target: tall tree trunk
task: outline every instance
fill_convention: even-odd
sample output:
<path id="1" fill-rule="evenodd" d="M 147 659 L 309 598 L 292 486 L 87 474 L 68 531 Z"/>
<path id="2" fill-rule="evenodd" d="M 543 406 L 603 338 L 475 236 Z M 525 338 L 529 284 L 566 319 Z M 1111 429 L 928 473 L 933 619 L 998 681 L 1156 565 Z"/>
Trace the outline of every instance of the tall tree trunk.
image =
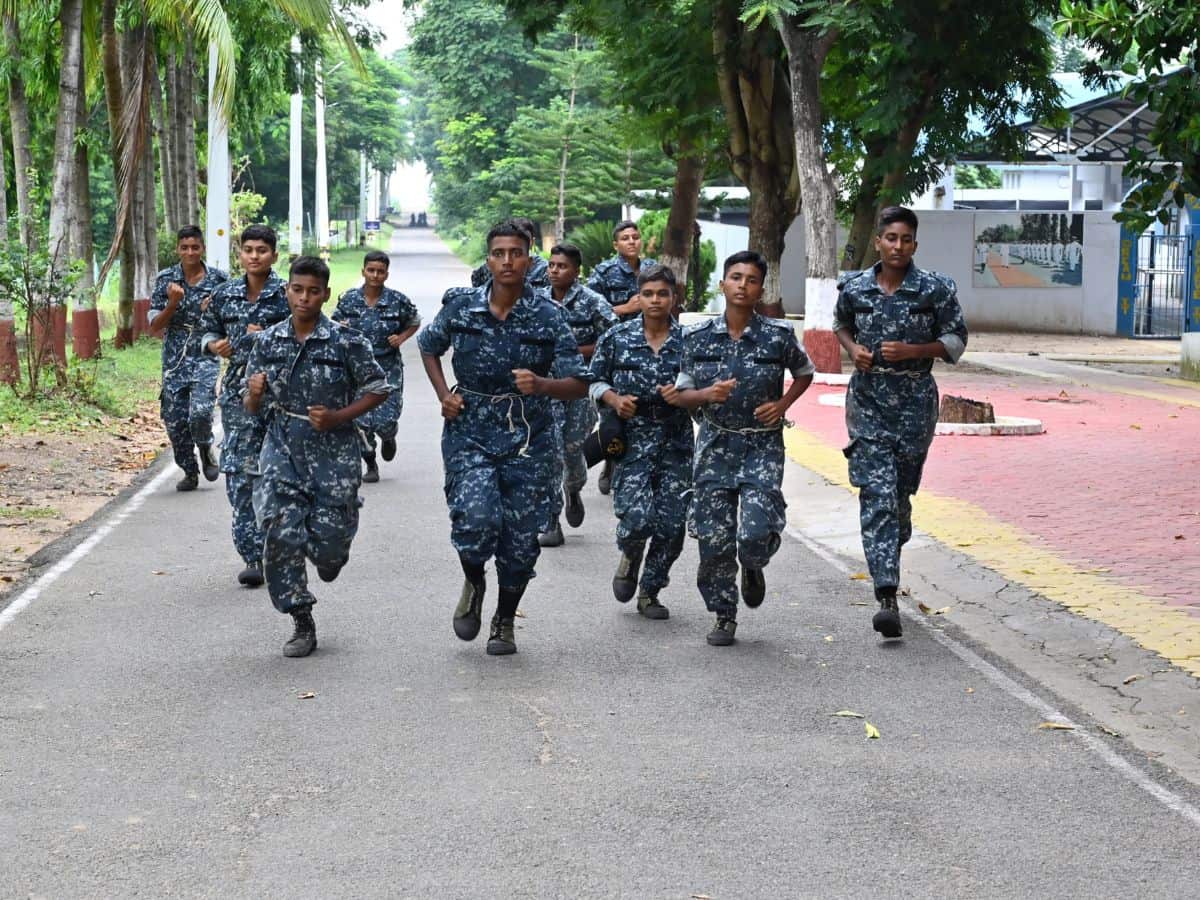
<path id="1" fill-rule="evenodd" d="M 152 142 L 148 143 L 143 159 L 142 202 L 143 209 L 142 230 L 144 238 L 145 270 L 145 282 L 137 296 L 149 299 L 152 295 L 158 269 L 158 220 L 155 169 L 155 159 Z"/>
<path id="2" fill-rule="evenodd" d="M 567 116 L 564 128 L 560 160 L 559 179 L 557 194 L 557 214 L 555 226 L 555 239 L 560 241 L 564 239 L 565 233 L 566 189 L 567 177 L 571 146 L 571 126 L 573 122 L 578 82 L 578 69 L 574 58 L 571 65 L 571 73 Z M 578 32 L 574 36 L 574 53 L 578 54 L 580 42 Z"/>
<path id="3" fill-rule="evenodd" d="M 31 182 L 30 173 L 32 168 L 31 131 L 28 104 L 21 70 L 21 40 L 19 22 L 15 15 L 5 15 L 4 25 L 9 63 L 9 83 L 8 88 L 10 121 L 13 144 L 14 184 L 21 239 L 25 247 L 32 250 L 34 243 Z"/>
<path id="4" fill-rule="evenodd" d="M 4 129 L 0 125 L 0 241 L 8 242 L 8 214 L 6 168 L 5 137 Z"/>
<path id="5" fill-rule="evenodd" d="M 689 147 L 680 147 L 676 155 L 676 168 L 671 206 L 662 246 L 658 256 L 659 262 L 673 271 L 679 284 L 684 285 L 687 281 L 695 225 L 698 211 L 700 190 L 706 168 L 706 160 L 688 152 Z"/>
<path id="6" fill-rule="evenodd" d="M 836 204 L 835 188 L 823 148 L 823 120 L 820 93 L 820 75 L 826 57 L 836 38 L 836 32 L 823 32 L 801 26 L 795 17 L 788 17 L 782 31 L 787 50 L 790 75 L 796 162 L 803 195 L 807 258 L 805 290 L 805 347 L 820 372 L 839 372 L 841 368 L 841 351 L 833 332 L 833 313 L 837 295 Z"/>
<path id="7" fill-rule="evenodd" d="M 52 268 L 64 272 L 69 261 L 69 231 L 74 203 L 72 184 L 75 165 L 76 136 L 80 103 L 79 74 L 82 58 L 82 0 L 63 0 L 60 9 L 62 52 L 60 70 L 49 223 L 49 250 Z"/>
<path id="8" fill-rule="evenodd" d="M 70 242 L 72 258 L 83 262 L 83 270 L 76 290 L 77 308 L 90 308 L 95 306 L 94 290 L 95 286 L 93 229 L 92 224 L 92 206 L 90 192 L 89 155 L 86 143 L 80 141 L 76 143 L 73 182 L 75 214 L 72 219 Z M 81 63 L 79 70 L 78 87 L 81 99 L 78 110 L 77 129 L 82 132 L 86 126 L 87 114 L 85 97 L 86 81 L 84 67 Z"/>
<path id="9" fill-rule="evenodd" d="M 171 55 L 169 51 L 165 57 L 166 64 L 161 74 L 157 64 L 157 53 L 153 62 L 150 108 L 154 135 L 158 142 L 160 175 L 162 186 L 164 219 L 167 231 L 173 235 L 181 226 L 178 213 L 175 185 L 176 172 L 174 171 L 171 144 L 174 135 L 171 127 L 170 108 L 171 91 L 169 85 L 172 78 Z M 167 99 L 164 107 L 164 94 Z M 164 81 L 167 86 L 164 92 Z"/>
<path id="10" fill-rule="evenodd" d="M 104 0 L 101 12 L 101 32 L 105 95 L 111 139 L 110 148 L 114 174 L 114 184 L 119 186 L 121 161 L 124 155 L 124 142 L 121 138 L 121 113 L 125 102 L 124 85 L 119 38 L 116 29 L 116 0 Z M 133 340 L 133 314 L 135 259 L 131 237 L 131 220 L 127 218 L 125 225 L 114 239 L 120 243 L 120 265 L 116 333 L 116 347 L 128 346 Z"/>
<path id="11" fill-rule="evenodd" d="M 187 224 L 200 224 L 201 213 L 198 188 L 199 180 L 199 167 L 196 146 L 196 121 L 206 114 L 197 92 L 196 79 L 197 63 L 193 38 L 189 31 L 186 37 L 185 53 L 180 70 L 180 81 L 179 86 L 181 110 L 183 114 L 182 144 L 183 176 L 181 180 L 183 191 L 183 208 L 186 212 Z"/>
<path id="12" fill-rule="evenodd" d="M 714 5 L 713 36 L 719 86 L 729 131 L 729 154 L 733 173 L 750 189 L 749 248 L 764 255 L 769 266 L 760 308 L 766 315 L 783 315 L 780 267 L 786 233 L 797 213 L 800 195 L 792 133 L 792 106 L 780 60 L 779 38 L 769 26 L 749 30 L 740 18 L 740 4 L 725 0 Z"/>

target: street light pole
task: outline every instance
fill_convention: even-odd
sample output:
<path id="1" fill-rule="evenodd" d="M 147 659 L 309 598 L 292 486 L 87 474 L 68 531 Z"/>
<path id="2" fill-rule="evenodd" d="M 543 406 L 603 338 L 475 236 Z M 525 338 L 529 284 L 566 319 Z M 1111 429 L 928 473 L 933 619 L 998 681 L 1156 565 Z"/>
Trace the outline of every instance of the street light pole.
<path id="1" fill-rule="evenodd" d="M 325 101 L 323 93 L 323 78 L 320 60 L 316 63 L 315 112 L 316 145 L 315 162 L 316 166 L 315 217 L 315 226 L 317 230 L 317 242 L 321 258 L 329 259 L 329 222 L 328 191 L 325 136 Z"/>
<path id="2" fill-rule="evenodd" d="M 217 71 L 217 53 L 216 42 L 211 42 L 209 48 L 208 96 L 208 187 L 206 201 L 206 233 L 207 263 L 210 267 L 228 270 L 230 263 L 230 242 L 231 172 L 228 139 L 228 121 L 223 111 L 219 109 L 215 99 L 215 87 Z"/>
<path id="3" fill-rule="evenodd" d="M 292 257 L 302 254 L 303 222 L 302 166 L 302 111 L 303 103 L 300 60 L 301 46 L 299 36 L 293 36 L 291 46 L 296 62 L 296 88 L 291 97 L 290 123 L 289 208 L 289 230 L 288 251 Z"/>

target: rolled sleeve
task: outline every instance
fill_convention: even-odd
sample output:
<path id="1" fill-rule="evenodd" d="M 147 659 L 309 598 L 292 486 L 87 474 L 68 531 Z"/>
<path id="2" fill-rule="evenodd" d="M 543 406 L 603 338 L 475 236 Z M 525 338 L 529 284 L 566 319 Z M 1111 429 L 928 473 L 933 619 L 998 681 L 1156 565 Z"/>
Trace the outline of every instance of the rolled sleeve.
<path id="1" fill-rule="evenodd" d="M 964 340 L 956 334 L 952 333 L 940 336 L 938 340 L 943 346 L 945 350 L 945 361 L 952 364 L 957 363 L 966 349 L 966 344 Z"/>
<path id="2" fill-rule="evenodd" d="M 604 394 L 610 390 L 614 390 L 611 384 L 605 381 L 594 381 L 589 385 L 588 392 L 588 398 L 598 406 L 601 405 Z"/>
<path id="3" fill-rule="evenodd" d="M 440 357 L 449 350 L 451 345 L 449 329 L 451 307 L 443 306 L 431 323 L 422 328 L 416 338 L 419 349 L 423 354 Z"/>
<path id="4" fill-rule="evenodd" d="M 392 393 L 396 389 L 387 382 L 386 373 L 374 358 L 371 346 L 367 340 L 359 335 L 355 335 L 347 344 L 347 360 L 351 374 L 357 386 L 358 392 L 385 395 Z"/>
<path id="5" fill-rule="evenodd" d="M 784 352 L 784 364 L 795 379 L 816 373 L 815 367 L 801 346 L 793 330 L 787 337 Z"/>
<path id="6" fill-rule="evenodd" d="M 675 383 L 675 387 L 679 390 L 692 390 L 696 389 L 696 383 L 694 379 L 689 373 L 681 371 L 677 376 Z"/>

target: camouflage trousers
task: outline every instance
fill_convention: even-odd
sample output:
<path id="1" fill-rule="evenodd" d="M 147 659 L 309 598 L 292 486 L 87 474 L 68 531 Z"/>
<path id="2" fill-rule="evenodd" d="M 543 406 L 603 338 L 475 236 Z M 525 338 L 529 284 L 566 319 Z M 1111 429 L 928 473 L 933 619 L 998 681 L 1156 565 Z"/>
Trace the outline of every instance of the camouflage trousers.
<path id="1" fill-rule="evenodd" d="M 851 484 L 859 488 L 860 516 L 862 541 L 869 572 L 876 587 L 898 587 L 901 549 L 912 536 L 912 512 L 911 497 L 919 487 L 927 451 L 923 449 L 917 454 L 907 454 L 885 442 L 856 439 L 845 451 L 849 461 L 849 476 Z"/>
<path id="2" fill-rule="evenodd" d="M 195 377 L 186 381 L 164 384 L 160 396 L 160 415 L 172 447 L 175 463 L 186 473 L 197 476 L 199 469 L 194 450 L 197 444 L 211 444 L 213 439 L 212 422 L 215 399 L 215 391 L 218 369 L 214 366 L 205 366 L 203 371 Z"/>
<path id="3" fill-rule="evenodd" d="M 764 569 L 780 545 L 780 535 L 786 524 L 786 504 L 779 489 L 748 483 L 735 487 L 706 483 L 696 486 L 693 510 L 693 526 L 699 543 L 700 561 L 697 576 L 697 584 L 707 609 L 721 617 L 735 618 L 739 599 L 738 563 L 747 568 Z"/>
<path id="4" fill-rule="evenodd" d="M 583 490 L 587 480 L 587 468 L 582 451 L 582 445 L 597 423 L 597 414 L 594 402 L 585 398 L 571 401 L 555 402 L 556 438 L 556 457 L 552 465 L 550 492 L 550 515 L 547 528 L 553 525 L 562 513 L 565 495 Z"/>
<path id="5" fill-rule="evenodd" d="M 613 510 L 617 517 L 616 544 L 624 555 L 644 555 L 639 588 L 654 597 L 668 585 L 670 568 L 682 551 L 686 530 L 687 511 L 691 488 L 692 466 L 691 455 L 667 453 L 661 456 L 644 456 L 616 465 L 612 480 Z"/>
<path id="6" fill-rule="evenodd" d="M 534 568 L 540 552 L 537 535 L 546 528 L 548 501 L 547 492 L 550 485 L 554 458 L 553 452 L 531 453 L 527 456 L 513 455 L 497 459 L 472 450 L 448 460 L 445 492 L 450 513 L 452 544 L 462 560 L 470 566 L 483 566 L 494 556 L 499 587 L 521 590 L 534 576 Z"/>
<path id="7" fill-rule="evenodd" d="M 362 439 L 364 454 L 373 455 L 376 451 L 376 439 L 395 439 L 398 431 L 398 421 L 403 411 L 403 395 L 404 377 L 402 369 L 397 377 L 394 373 L 389 376 L 389 382 L 395 386 L 396 390 L 388 394 L 386 401 L 354 420 Z"/>
<path id="8" fill-rule="evenodd" d="M 262 517 L 264 574 L 272 603 L 280 613 L 304 612 L 317 601 L 308 590 L 306 560 L 311 560 L 314 565 L 335 568 L 344 565 L 348 559 L 350 547 L 357 530 L 359 517 L 357 503 L 334 506 L 318 504 L 310 494 L 298 486 L 264 477 L 259 479 L 255 491 L 255 508 L 271 512 Z"/>
<path id="9" fill-rule="evenodd" d="M 232 509 L 232 538 L 236 550 L 247 566 L 258 564 L 262 558 L 263 535 L 256 522 L 253 505 L 253 495 L 257 475 L 241 472 L 225 474 L 226 493 Z"/>

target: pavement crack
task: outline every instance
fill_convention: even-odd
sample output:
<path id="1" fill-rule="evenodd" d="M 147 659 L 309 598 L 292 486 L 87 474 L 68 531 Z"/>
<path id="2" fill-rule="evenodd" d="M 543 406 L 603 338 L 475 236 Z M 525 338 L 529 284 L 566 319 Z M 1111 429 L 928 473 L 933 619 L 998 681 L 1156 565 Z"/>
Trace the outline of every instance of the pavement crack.
<path id="1" fill-rule="evenodd" d="M 521 702 L 536 716 L 534 725 L 541 738 L 541 746 L 537 757 L 539 765 L 547 765 L 554 760 L 554 741 L 548 727 L 552 718 L 531 701 L 523 698 Z"/>

